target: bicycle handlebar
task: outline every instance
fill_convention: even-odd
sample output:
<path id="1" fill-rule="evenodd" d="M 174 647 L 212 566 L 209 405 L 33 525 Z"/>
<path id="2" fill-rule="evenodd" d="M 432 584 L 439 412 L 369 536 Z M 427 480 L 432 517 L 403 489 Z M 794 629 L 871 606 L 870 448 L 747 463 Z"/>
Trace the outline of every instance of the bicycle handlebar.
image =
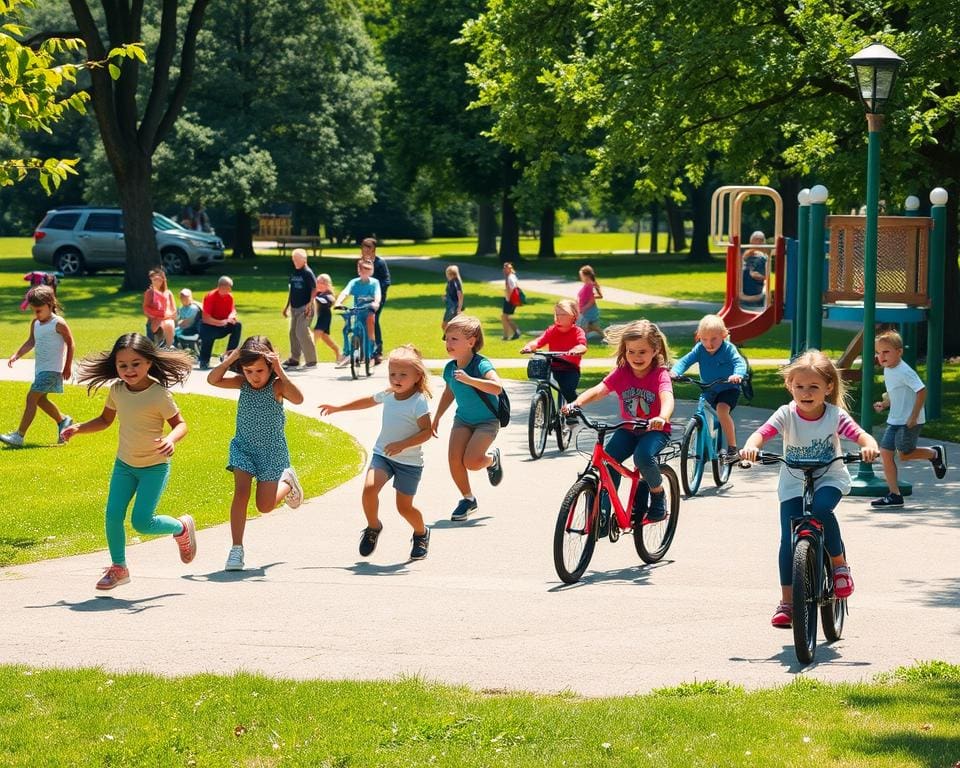
<path id="1" fill-rule="evenodd" d="M 706 382 L 684 375 L 679 375 L 671 378 L 676 382 L 693 384 L 700 387 L 700 389 L 705 391 L 711 389 L 716 386 L 722 384 L 734 384 L 738 386 L 749 379 L 749 376 L 743 376 L 740 383 L 729 382 L 728 378 L 719 378 L 711 382 Z"/>
<path id="2" fill-rule="evenodd" d="M 581 408 L 572 405 L 567 412 L 567 414 L 577 416 L 582 422 L 586 426 L 596 431 L 607 431 L 627 427 L 639 431 L 648 430 L 649 421 L 645 419 L 626 420 L 615 423 L 609 423 L 597 421 L 593 421 L 588 418 Z"/>
<path id="3" fill-rule="evenodd" d="M 824 469 L 836 462 L 841 461 L 845 464 L 859 463 L 863 461 L 859 453 L 846 453 L 835 457 L 826 462 L 813 459 L 789 460 L 778 454 L 760 451 L 757 456 L 757 462 L 764 465 L 769 465 L 781 463 L 791 469 L 810 470 Z"/>
<path id="4" fill-rule="evenodd" d="M 567 351 L 551 351 L 533 350 L 526 352 L 521 350 L 520 354 L 527 354 L 545 357 L 546 358 L 569 356 L 572 357 L 581 357 L 586 353 L 575 353 Z"/>

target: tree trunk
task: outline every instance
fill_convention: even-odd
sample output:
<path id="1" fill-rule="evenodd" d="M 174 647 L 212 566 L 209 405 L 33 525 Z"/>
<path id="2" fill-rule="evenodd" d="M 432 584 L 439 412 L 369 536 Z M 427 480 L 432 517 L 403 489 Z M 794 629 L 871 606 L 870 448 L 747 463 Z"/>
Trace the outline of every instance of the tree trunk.
<path id="1" fill-rule="evenodd" d="M 801 180 L 794 176 L 785 176 L 780 179 L 780 193 L 784 202 L 783 221 L 783 236 L 797 239 L 798 219 L 798 209 L 797 196 L 801 188 Z"/>
<path id="2" fill-rule="evenodd" d="M 500 263 L 520 261 L 519 240 L 519 223 L 515 206 L 509 195 L 509 191 L 503 191 L 501 234 L 499 257 Z"/>
<path id="3" fill-rule="evenodd" d="M 650 253 L 655 254 L 659 253 L 659 205 L 656 201 L 649 205 L 649 210 L 651 222 L 650 227 Z M 638 225 L 637 234 L 639 240 L 639 220 Z"/>
<path id="4" fill-rule="evenodd" d="M 254 258 L 256 255 L 253 245 L 252 228 L 252 220 L 249 213 L 239 209 L 235 211 L 235 221 L 236 231 L 234 239 L 234 246 L 233 257 L 243 259 Z"/>
<path id="5" fill-rule="evenodd" d="M 671 199 L 667 198 L 665 204 L 670 237 L 672 241 L 672 253 L 679 253 L 686 250 L 686 239 L 682 212 L 678 207 Z"/>
<path id="6" fill-rule="evenodd" d="M 478 211 L 478 218 L 477 247 L 475 255 L 481 256 L 493 255 L 497 253 L 497 231 L 495 209 L 493 202 L 489 199 L 485 198 L 477 201 Z"/>
<path id="7" fill-rule="evenodd" d="M 555 259 L 557 256 L 555 248 L 555 231 L 556 217 L 555 208 L 549 206 L 544 208 L 541 215 L 538 259 Z"/>
<path id="8" fill-rule="evenodd" d="M 129 155 L 123 169 L 123 180 L 118 185 L 120 203 L 123 214 L 124 239 L 126 252 L 126 263 L 122 288 L 126 290 L 144 290 L 149 284 L 148 272 L 161 263 L 153 222 L 153 204 L 151 178 L 152 163 L 150 157 L 134 152 Z"/>
<path id="9" fill-rule="evenodd" d="M 695 262 L 709 262 L 712 258 L 710 253 L 709 244 L 710 212 L 709 202 L 710 198 L 710 191 L 706 183 L 693 188 L 691 197 L 693 221 L 693 230 L 688 261 Z"/>

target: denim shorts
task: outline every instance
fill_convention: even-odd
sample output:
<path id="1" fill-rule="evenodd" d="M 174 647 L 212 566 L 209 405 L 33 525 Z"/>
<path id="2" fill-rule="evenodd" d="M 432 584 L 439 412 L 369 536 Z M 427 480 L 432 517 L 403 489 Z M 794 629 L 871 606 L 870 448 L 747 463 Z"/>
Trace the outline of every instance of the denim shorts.
<path id="1" fill-rule="evenodd" d="M 35 377 L 30 389 L 35 392 L 54 394 L 58 394 L 63 393 L 63 377 L 61 372 L 53 371 L 39 371 L 35 373 Z"/>
<path id="2" fill-rule="evenodd" d="M 921 425 L 916 425 L 911 428 L 904 425 L 894 425 L 888 424 L 880 442 L 880 448 L 891 451 L 895 451 L 902 454 L 909 453 L 916 448 L 921 429 Z"/>
<path id="3" fill-rule="evenodd" d="M 371 458 L 370 469 L 385 473 L 388 479 L 393 478 L 393 485 L 397 492 L 409 496 L 415 496 L 422 475 L 423 467 L 419 465 L 406 464 L 394 461 L 387 457 L 374 453 Z"/>
<path id="4" fill-rule="evenodd" d="M 600 315 L 599 307 L 595 304 L 588 309 L 580 314 L 577 323 L 578 326 L 585 329 L 588 324 L 595 323 L 599 323 Z"/>

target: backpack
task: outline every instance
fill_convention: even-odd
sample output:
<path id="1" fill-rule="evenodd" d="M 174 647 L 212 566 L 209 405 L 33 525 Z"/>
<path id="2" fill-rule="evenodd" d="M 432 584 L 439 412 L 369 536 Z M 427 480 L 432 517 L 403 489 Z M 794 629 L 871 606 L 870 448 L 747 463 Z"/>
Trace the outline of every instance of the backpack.
<path id="1" fill-rule="evenodd" d="M 497 418 L 501 427 L 505 427 L 509 425 L 511 414 L 511 406 L 510 401 L 505 389 L 503 388 L 497 398 L 497 406 L 495 409 L 486 394 L 475 388 L 471 387 L 493 416 Z M 471 361 L 465 369 L 472 376 L 479 378 L 479 361 L 481 356 L 475 354 Z M 475 373 L 468 370 L 474 366 Z"/>

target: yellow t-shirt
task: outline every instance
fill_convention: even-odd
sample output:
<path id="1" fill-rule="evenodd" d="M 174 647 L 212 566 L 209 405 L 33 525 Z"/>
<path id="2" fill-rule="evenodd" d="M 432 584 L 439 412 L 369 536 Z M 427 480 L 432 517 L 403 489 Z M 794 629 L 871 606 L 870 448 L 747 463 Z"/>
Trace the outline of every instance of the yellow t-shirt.
<path id="1" fill-rule="evenodd" d="M 163 436 L 165 422 L 180 412 L 170 392 L 156 381 L 143 391 L 132 391 L 122 382 L 116 382 L 110 388 L 105 407 L 116 411 L 119 422 L 119 436 L 118 459 L 133 467 L 145 467 L 168 462 L 169 458 L 157 453 L 154 440 Z"/>

